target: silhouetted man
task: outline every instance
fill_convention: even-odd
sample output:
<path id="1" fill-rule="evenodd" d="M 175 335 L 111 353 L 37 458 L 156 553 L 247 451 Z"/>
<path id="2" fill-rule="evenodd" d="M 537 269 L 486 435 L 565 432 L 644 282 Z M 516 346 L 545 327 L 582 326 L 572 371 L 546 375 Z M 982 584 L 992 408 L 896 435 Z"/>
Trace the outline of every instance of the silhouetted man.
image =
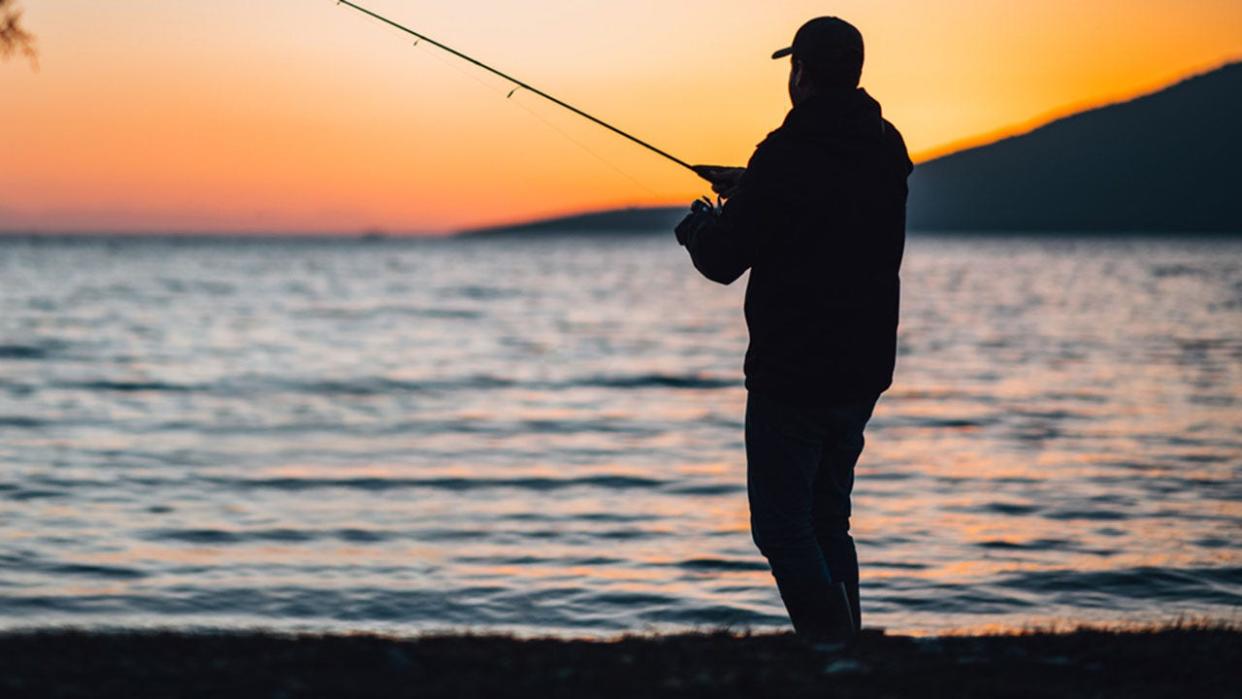
<path id="1" fill-rule="evenodd" d="M 678 241 L 687 248 L 698 271 L 711 280 L 727 285 L 751 269 L 744 310 L 751 338 L 744 364 L 748 394 L 745 424 L 748 491 L 753 539 L 768 561 L 796 632 L 815 640 L 847 640 L 860 626 L 858 561 L 848 525 L 855 464 L 864 446 L 863 431 L 880 394 L 891 385 L 895 358 L 900 266 L 904 244 L 907 177 L 912 169 L 902 137 L 882 116 L 880 105 L 858 86 L 863 62 L 863 37 L 851 24 L 834 17 L 820 17 L 800 27 L 791 47 L 774 52 L 773 59 L 793 55 L 788 87 L 793 106 L 781 126 L 759 144 L 746 168 L 696 167 L 727 201 L 719 211 L 700 204 L 677 228 Z"/>

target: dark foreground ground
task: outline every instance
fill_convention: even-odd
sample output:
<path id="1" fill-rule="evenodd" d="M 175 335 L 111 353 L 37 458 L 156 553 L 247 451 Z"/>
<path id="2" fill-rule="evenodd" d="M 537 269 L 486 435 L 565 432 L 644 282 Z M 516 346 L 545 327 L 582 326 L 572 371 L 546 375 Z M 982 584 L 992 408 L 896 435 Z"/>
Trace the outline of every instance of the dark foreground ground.
<path id="1" fill-rule="evenodd" d="M 622 638 L 614 641 L 521 640 L 499 636 L 431 636 L 407 639 L 366 636 L 287 636 L 258 633 L 98 632 L 51 631 L 0 635 L 0 697 L 141 697 L 145 696 L 278 697 L 322 696 L 427 697 L 519 696 L 544 697 L 650 697 L 655 696 L 748 697 L 819 696 L 852 697 L 914 696 L 1047 697 L 1242 697 L 1242 630 L 1199 626 L 1133 632 L 1082 630 L 1070 633 L 921 639 L 868 632 L 850 651 L 809 648 L 790 635 L 735 635 L 726 633 Z"/>

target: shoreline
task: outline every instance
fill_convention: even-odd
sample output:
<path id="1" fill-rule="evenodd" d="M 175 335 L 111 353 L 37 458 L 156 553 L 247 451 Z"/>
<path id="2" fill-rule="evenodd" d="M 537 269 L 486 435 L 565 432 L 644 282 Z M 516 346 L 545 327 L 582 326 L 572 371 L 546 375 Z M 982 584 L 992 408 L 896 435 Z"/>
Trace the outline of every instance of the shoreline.
<path id="1" fill-rule="evenodd" d="M 413 694 L 424 697 L 479 696 L 697 696 L 726 697 L 824 695 L 847 697 L 951 694 L 955 696 L 1231 696 L 1242 682 L 1242 626 L 1193 623 L 1134 630 L 1083 627 L 1072 631 L 1030 631 L 1012 634 L 923 637 L 887 635 L 881 630 L 865 630 L 850 649 L 813 648 L 788 633 L 740 634 L 729 632 L 623 636 L 608 640 L 528 638 L 486 634 L 439 634 L 403 638 L 364 634 L 295 634 L 264 632 L 95 631 L 83 629 L 43 629 L 0 633 L 0 696 L 13 697 L 231 696 L 387 696 Z"/>

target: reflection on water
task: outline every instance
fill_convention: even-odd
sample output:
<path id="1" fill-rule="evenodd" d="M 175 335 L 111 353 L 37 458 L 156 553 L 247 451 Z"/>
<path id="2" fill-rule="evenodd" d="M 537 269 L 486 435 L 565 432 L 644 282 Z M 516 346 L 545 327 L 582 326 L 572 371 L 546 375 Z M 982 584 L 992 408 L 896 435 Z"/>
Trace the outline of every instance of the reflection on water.
<path id="1" fill-rule="evenodd" d="M 725 290 L 695 277 L 681 250 L 662 237 L 620 240 L 314 242 L 0 241 L 0 624 L 141 624 L 411 630 L 462 627 L 579 634 L 721 625 L 764 627 L 785 623 L 776 588 L 749 538 L 744 492 L 741 285 Z M 1242 596 L 1242 420 L 1242 242 L 915 237 L 908 252 L 898 382 L 877 409 L 860 469 L 854 522 L 863 564 L 867 623 L 912 632 L 1085 620 L 1130 621 L 1200 615 L 1236 620 Z"/>

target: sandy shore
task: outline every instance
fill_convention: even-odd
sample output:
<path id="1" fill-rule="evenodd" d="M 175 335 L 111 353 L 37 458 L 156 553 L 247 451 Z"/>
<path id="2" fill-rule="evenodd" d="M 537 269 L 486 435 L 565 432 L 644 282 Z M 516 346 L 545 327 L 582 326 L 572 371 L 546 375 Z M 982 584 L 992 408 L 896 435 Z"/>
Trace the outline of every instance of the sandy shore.
<path id="1" fill-rule="evenodd" d="M 1242 685 L 1242 630 L 1197 626 L 1138 631 L 1079 630 L 1074 632 L 922 639 L 869 632 L 846 651 L 809 648 L 790 635 L 736 635 L 727 633 L 632 637 L 603 642 L 547 639 L 523 640 L 500 636 L 429 636 L 407 639 L 360 635 L 279 635 L 259 633 L 99 632 L 56 630 L 0 634 L 0 697 L 84 697 L 190 696 L 247 697 L 354 696 L 466 697 L 471 696 L 604 697 L 695 696 L 711 697 L 832 696 L 1195 697 L 1235 696 Z"/>

